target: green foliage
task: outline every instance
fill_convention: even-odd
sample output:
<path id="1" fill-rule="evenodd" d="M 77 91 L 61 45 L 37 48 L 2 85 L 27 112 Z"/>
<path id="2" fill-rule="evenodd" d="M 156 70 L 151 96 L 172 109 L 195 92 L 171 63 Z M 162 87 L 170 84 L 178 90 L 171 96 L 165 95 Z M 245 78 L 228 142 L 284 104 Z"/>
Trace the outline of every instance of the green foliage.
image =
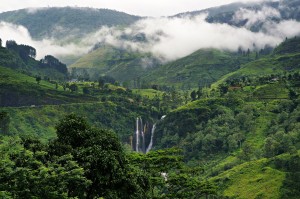
<path id="1" fill-rule="evenodd" d="M 9 135 L 9 134 L 10 118 L 7 112 L 0 112 L 0 134 L 3 135 Z"/>
<path id="2" fill-rule="evenodd" d="M 234 167 L 226 171 L 215 177 L 211 178 L 212 181 L 216 183 L 220 190 L 222 190 L 225 197 L 234 198 L 280 198 L 281 193 L 279 191 L 283 181 L 285 178 L 285 173 L 276 169 L 271 168 L 268 164 L 268 160 L 264 159 L 260 159 L 255 161 L 247 162 Z"/>
<path id="3" fill-rule="evenodd" d="M 273 54 L 261 57 L 260 59 L 245 63 L 241 65 L 241 68 L 228 74 L 224 76 L 212 85 L 212 88 L 215 88 L 219 85 L 229 80 L 239 77 L 253 77 L 258 78 L 262 76 L 267 76 L 273 74 L 284 74 L 288 72 L 298 72 L 300 68 L 299 61 L 300 61 L 299 42 L 299 38 L 297 37 L 292 39 L 288 39 L 276 48 L 274 50 Z"/>
<path id="4" fill-rule="evenodd" d="M 78 89 L 78 88 L 77 84 L 74 84 L 74 83 L 70 85 L 69 86 L 68 88 L 73 92 L 77 91 Z"/>
<path id="5" fill-rule="evenodd" d="M 1 86 L 0 93 L 0 106 L 28 106 L 35 105 L 52 104 L 56 104 L 80 102 L 87 102 L 96 101 L 96 98 L 89 96 L 85 96 L 77 94 L 73 94 L 69 92 L 63 92 L 61 88 L 56 90 L 56 83 L 52 83 L 48 81 L 40 80 L 40 78 L 36 78 L 17 72 L 14 70 L 0 66 L 0 82 Z M 37 80 L 39 80 L 39 85 L 37 85 Z"/>
<path id="6" fill-rule="evenodd" d="M 37 76 L 36 79 L 37 84 L 40 84 L 41 78 L 40 76 Z"/>
<path id="7" fill-rule="evenodd" d="M 286 41 L 282 43 L 275 49 L 273 53 L 276 54 L 284 54 L 295 53 L 299 53 L 300 51 L 300 37 L 296 37 L 288 39 Z"/>
<path id="8" fill-rule="evenodd" d="M 234 53 L 212 49 L 205 49 L 203 50 L 199 50 L 183 58 L 174 61 L 162 66 L 158 67 L 149 74 L 147 74 L 144 78 L 146 81 L 160 85 L 171 85 L 181 89 L 189 89 L 208 86 L 212 83 L 220 78 L 224 75 L 240 68 L 241 65 L 248 62 L 253 59 L 251 54 L 251 60 L 243 56 Z"/>
<path id="9" fill-rule="evenodd" d="M 33 151 L 28 149 L 34 146 L 27 146 L 27 148 L 24 147 L 22 140 L 16 137 L 3 137 L 1 140 L 0 149 L 1 153 L 0 170 L 1 170 L 0 177 L 0 189 L 2 194 L 10 196 L 14 198 L 59 198 L 82 197 L 83 189 L 91 183 L 84 176 L 84 172 L 73 159 L 73 157 L 69 155 L 58 157 L 54 157 L 50 160 L 47 160 L 47 151 L 41 150 L 40 149 Z M 29 143 L 27 139 L 27 144 Z"/>
<path id="10" fill-rule="evenodd" d="M 133 67 L 130 75 L 121 78 L 132 78 L 133 82 L 126 81 L 127 87 L 138 88 L 132 91 L 124 88 L 113 77 L 102 74 L 108 73 L 121 75 L 124 71 L 120 70 L 124 65 L 137 64 L 140 59 L 152 55 L 132 54 L 107 47 L 97 49 L 94 58 L 100 53 L 107 58 L 99 65 L 100 72 L 93 78 L 99 82 L 73 82 L 76 92 L 71 93 L 67 88 L 68 83 L 64 83 L 65 91 L 55 81 L 55 85 L 43 80 L 37 86 L 35 78 L 1 67 L 1 105 L 61 104 L 53 106 L 48 105 L 16 108 L 1 108 L 0 116 L 1 134 L 17 134 L 23 137 L 1 137 L 0 148 L 0 197 L 15 198 L 99 198 L 198 198 L 212 196 L 239 198 L 298 198 L 299 188 L 300 105 L 298 97 L 300 92 L 299 57 L 296 38 L 288 40 L 277 48 L 271 56 L 248 52 L 237 54 L 212 50 L 198 51 L 188 57 L 155 69 L 146 76 L 136 76 L 134 72 L 141 73 L 145 72 Z M 118 137 L 125 143 L 129 143 L 129 137 L 133 134 L 136 117 L 141 117 L 151 123 L 166 114 L 164 118 L 157 123 L 154 139 L 154 150 L 146 154 L 125 153 Z M 92 71 L 84 69 L 73 69 L 73 75 L 80 74 L 81 79 L 89 79 Z M 49 145 L 34 138 L 22 135 L 36 135 L 45 140 L 53 138 Z M 73 112 L 86 116 L 86 120 L 73 114 L 62 119 L 62 115 Z M 225 74 L 227 74 L 211 88 L 204 87 Z M 185 89 L 191 86 L 199 90 L 177 91 L 175 87 Z M 144 81 L 151 78 L 153 89 L 141 89 L 152 85 Z M 13 52 L 3 52 L 2 56 L 17 56 Z M 208 72 L 197 73 L 205 67 L 209 68 Z M 182 150 L 174 149 L 160 150 L 174 146 Z M 103 128 L 115 129 L 118 136 L 109 130 Z M 57 138 L 53 126 L 57 123 Z M 100 129 L 89 125 L 87 121 L 91 122 Z M 107 63 L 114 68 L 103 66 Z M 224 67 L 220 72 L 221 62 Z M 152 81 L 153 75 L 158 74 Z"/>
<path id="11" fill-rule="evenodd" d="M 40 61 L 35 60 L 36 51 L 33 47 L 26 45 L 22 45 L 24 44 L 19 45 L 14 41 L 7 41 L 6 48 L 0 47 L 0 65 L 21 71 L 32 76 L 40 76 L 42 75 L 52 79 L 57 79 L 64 80 L 67 74 L 67 70 L 66 65 L 62 64 L 57 59 L 52 56 L 47 56 Z"/>
<path id="12" fill-rule="evenodd" d="M 183 161 L 183 157 L 180 150 L 175 148 L 171 148 L 169 149 L 153 151 L 146 154 L 140 154 L 134 153 L 130 154 L 131 163 L 141 168 L 150 178 L 151 188 L 149 198 L 198 198 L 205 195 L 216 195 L 216 187 L 211 183 L 207 181 L 202 180 L 199 176 L 203 170 L 201 167 L 186 167 Z"/>
<path id="13" fill-rule="evenodd" d="M 105 9 L 83 8 L 79 8 L 63 7 L 65 8 L 53 7 L 55 8 L 38 9 L 33 12 L 27 9 L 23 9 L 15 11 L 5 12 L 0 14 L 0 20 L 21 25 L 26 27 L 29 31 L 32 36 L 37 39 L 42 39 L 46 37 L 52 37 L 57 38 L 68 37 L 70 36 L 69 31 L 72 31 L 72 34 L 79 36 L 84 34 L 93 32 L 97 30 L 102 26 L 128 25 L 141 18 L 139 17 L 116 11 Z M 63 30 L 58 30 L 57 27 L 63 27 Z"/>
<path id="14" fill-rule="evenodd" d="M 103 197 L 106 198 L 138 198 L 142 197 L 147 189 L 143 184 L 147 183 L 147 179 L 140 176 L 135 176 L 130 173 L 132 171 L 123 151 L 121 144 L 115 134 L 109 131 L 101 129 L 93 128 L 87 124 L 87 123 L 83 118 L 73 115 L 69 115 L 61 121 L 61 122 L 57 127 L 57 133 L 58 139 L 53 143 L 52 152 L 55 155 L 57 151 L 64 152 L 57 147 L 61 146 L 64 150 L 68 145 L 70 150 L 71 151 L 65 150 L 65 154 L 71 153 L 75 159 L 85 170 L 85 176 L 93 183 L 85 190 L 87 198 Z M 61 155 L 59 152 L 57 155 Z"/>
<path id="15" fill-rule="evenodd" d="M 54 127 L 66 114 L 75 113 L 79 115 L 86 116 L 89 122 L 94 124 L 95 126 L 114 130 L 116 132 L 123 142 L 129 143 L 129 138 L 134 130 L 135 120 L 136 117 L 141 116 L 146 121 L 152 122 L 161 117 L 160 113 L 152 107 L 147 106 L 144 104 L 149 102 L 142 99 L 139 101 L 136 100 L 137 96 L 125 91 L 120 92 L 118 89 L 114 91 L 110 90 L 103 90 L 99 93 L 99 100 L 103 100 L 103 102 L 98 102 L 72 103 L 60 105 L 50 105 L 27 107 L 20 107 L 12 108 L 14 107 L 1 108 L 0 110 L 7 111 L 11 121 L 10 132 L 16 134 L 31 134 L 36 135 L 45 140 L 55 137 L 55 131 Z M 77 94 L 73 97 L 79 97 Z M 41 80 L 41 85 L 44 83 Z M 93 92 L 92 87 L 90 92 Z"/>
<path id="16" fill-rule="evenodd" d="M 122 49 L 118 49 L 109 45 L 105 45 L 93 51 L 77 60 L 77 61 L 68 67 L 77 72 L 75 73 L 82 75 L 85 70 L 90 76 L 90 79 L 95 80 L 103 79 L 102 75 L 104 75 L 112 77 L 120 82 L 128 82 L 128 86 L 131 88 L 141 88 L 145 87 L 144 82 L 142 82 L 140 77 L 146 75 L 158 65 L 159 61 L 154 58 L 151 54 L 136 52 L 127 51 Z M 152 63 L 154 64 L 150 66 L 145 65 L 145 59 Z"/>
<path id="17" fill-rule="evenodd" d="M 62 73 L 63 74 L 67 75 L 68 73 L 66 65 L 62 63 L 56 58 L 50 55 L 46 55 L 43 59 L 40 60 L 40 62 L 39 66 L 42 67 L 48 67 L 56 70 Z"/>
<path id="18" fill-rule="evenodd" d="M 300 158 L 299 153 L 297 153 L 297 152 L 290 155 L 282 155 L 275 158 L 274 161 L 275 168 L 282 170 L 286 172 L 286 177 L 281 188 L 281 197 L 294 198 L 298 198 L 300 193 L 298 188 L 300 185 Z"/>

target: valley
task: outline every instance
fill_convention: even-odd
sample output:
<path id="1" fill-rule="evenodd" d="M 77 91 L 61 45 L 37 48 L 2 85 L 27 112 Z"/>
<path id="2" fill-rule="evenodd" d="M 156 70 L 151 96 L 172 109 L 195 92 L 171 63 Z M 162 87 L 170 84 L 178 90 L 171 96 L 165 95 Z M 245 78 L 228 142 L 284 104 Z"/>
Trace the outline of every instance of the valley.
<path id="1" fill-rule="evenodd" d="M 276 2 L 252 3 L 235 3 L 198 11 L 185 12 L 165 18 L 153 19 L 107 9 L 59 7 L 33 10 L 25 9 L 0 13 L 0 29 L 9 23 L 26 27 L 33 43 L 24 43 L 1 35 L 0 56 L 0 197 L 7 198 L 171 198 L 299 198 L 300 176 L 300 46 L 300 31 L 291 30 L 291 24 L 298 29 L 300 0 L 287 1 L 281 0 Z M 199 37 L 192 30 L 195 23 L 209 32 L 213 38 L 206 43 L 207 36 Z M 73 47 L 84 48 L 84 53 L 58 54 L 57 46 L 71 51 Z M 167 31 L 177 24 L 189 30 L 195 39 L 186 38 L 183 31 Z M 45 55 L 39 57 L 39 44 L 47 39 L 52 45 L 45 44 L 43 51 L 49 49 Z M 255 13 L 261 17 L 254 19 L 246 13 Z M 224 38 L 218 38 L 213 32 L 224 34 Z M 229 34 L 235 34 L 236 40 L 230 38 Z M 161 21 L 165 22 L 165 27 L 160 26 Z"/>

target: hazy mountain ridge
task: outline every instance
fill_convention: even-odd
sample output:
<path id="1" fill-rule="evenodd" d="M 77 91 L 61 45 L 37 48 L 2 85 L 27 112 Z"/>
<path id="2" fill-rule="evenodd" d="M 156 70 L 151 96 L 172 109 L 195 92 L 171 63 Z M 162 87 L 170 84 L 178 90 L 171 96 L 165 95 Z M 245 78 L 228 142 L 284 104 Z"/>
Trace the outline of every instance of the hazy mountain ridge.
<path id="1" fill-rule="evenodd" d="M 238 49 L 201 48 L 186 56 L 156 67 L 156 60 L 150 52 L 130 48 L 139 42 L 143 44 L 160 39 L 167 38 L 163 31 L 136 36 L 146 23 L 142 23 L 128 32 L 125 39 L 122 31 L 112 34 L 116 29 L 106 29 L 114 39 L 115 46 L 101 44 L 91 52 L 81 58 L 71 67 L 105 75 L 113 76 L 120 81 L 135 81 L 136 92 L 120 86 L 119 82 L 114 81 L 107 85 L 103 78 L 93 82 L 78 82 L 74 80 L 67 82 L 38 81 L 34 78 L 5 67 L 13 68 L 22 60 L 14 53 L 0 47 L 0 62 L 4 67 L 0 66 L 0 113 L 1 134 L 8 135 L 14 133 L 18 135 L 28 134 L 38 136 L 38 139 L 56 138 L 54 126 L 62 119 L 62 115 L 73 112 L 87 116 L 88 120 L 96 126 L 115 130 L 126 147 L 126 152 L 134 156 L 143 163 L 135 169 L 146 173 L 145 179 L 154 177 L 162 181 L 149 183 L 149 197 L 132 196 L 132 198 L 209 198 L 299 198 L 300 138 L 299 130 L 300 124 L 300 38 L 294 36 L 282 41 L 274 50 L 268 46 L 261 49 L 252 43 L 241 46 L 235 45 Z M 154 150 L 166 149 L 174 146 L 182 149 L 182 157 L 185 161 L 184 165 L 193 178 L 176 168 L 174 174 L 171 169 L 165 169 L 168 173 L 168 180 L 160 176 L 162 166 L 152 173 L 145 170 L 145 155 L 132 152 L 135 133 L 139 125 L 149 130 L 154 122 L 156 127 L 153 142 Z M 35 182 L 36 178 L 29 178 L 32 171 L 36 171 L 36 167 L 21 172 L 20 178 L 11 182 L 10 177 L 0 194 L 10 196 L 24 190 L 32 190 L 31 182 Z M 0 165 L 8 171 L 15 171 L 15 164 L 6 164 L 10 158 L 18 157 L 19 162 L 26 162 L 28 158 L 22 158 L 23 150 L 18 150 L 15 156 L 7 155 Z M 186 22 L 184 17 L 164 24 L 170 29 L 180 31 L 171 28 Z M 102 144 L 101 153 L 111 142 L 94 140 L 90 140 L 86 143 L 95 142 L 95 148 Z M 150 95 L 149 89 L 139 89 L 144 79 L 152 84 L 145 85 L 159 91 Z M 51 186 L 58 177 L 53 175 L 50 180 L 43 183 L 41 187 Z M 211 25 L 213 31 L 222 30 L 228 30 L 226 25 Z M 167 50 L 171 51 L 177 48 L 184 48 L 176 37 L 180 45 L 169 44 Z M 83 131 L 76 132 L 75 124 L 67 131 L 79 137 Z M 0 147 L 5 155 L 9 144 L 0 143 Z M 158 151 L 165 166 L 166 157 L 163 151 Z M 228 32 L 220 39 L 227 40 L 229 35 L 237 32 Z M 198 186 L 197 180 L 204 180 L 207 184 Z M 8 172 L 2 174 L 3 180 L 6 176 L 16 176 Z M 113 162 L 106 169 L 115 168 L 117 162 Z M 188 39 L 184 33 L 178 32 L 183 34 L 182 41 L 186 43 Z M 170 189 L 175 175 L 174 193 Z M 15 181 L 24 183 L 19 187 L 14 187 Z M 137 117 L 144 121 L 134 125 Z M 89 157 L 100 157 L 92 151 Z M 159 165 L 155 162 L 149 166 L 155 168 Z M 174 156 L 171 163 L 181 158 Z M 50 174 L 42 166 L 43 172 L 37 172 Z M 17 165 L 20 170 L 27 165 Z M 43 157 L 37 150 L 36 157 Z M 149 67 L 145 62 L 153 60 Z M 55 145 L 54 149 L 65 149 Z M 104 161 L 111 154 L 105 154 Z M 199 192 L 207 193 L 198 197 Z M 131 167 L 136 162 L 130 160 Z M 106 187 L 105 191 L 110 191 L 111 187 Z M 26 63 L 22 63 L 21 67 L 26 67 Z M 193 171 L 195 165 L 200 168 Z M 105 168 L 99 165 L 94 168 Z M 195 192 L 189 191 L 192 186 Z M 128 193 L 122 189 L 120 193 Z M 165 193 L 174 194 L 169 197 Z M 203 23 L 202 19 L 195 21 Z M 211 82 L 217 82 L 210 87 Z M 36 141 L 31 146 L 36 147 Z M 111 181 L 106 179 L 100 182 Z M 77 188 L 76 183 L 71 185 Z M 212 24 L 204 23 L 204 26 Z M 148 184 L 133 182 L 137 184 Z"/>
<path id="2" fill-rule="evenodd" d="M 51 38 L 59 38 L 77 36 L 82 36 L 88 33 L 94 32 L 103 26 L 125 26 L 133 23 L 141 18 L 141 17 L 130 15 L 125 13 L 107 9 L 82 8 L 72 7 L 64 7 L 62 8 L 55 7 L 51 8 L 33 8 L 23 9 L 19 10 L 0 13 L 0 21 L 4 21 L 12 23 L 26 27 L 29 31 L 32 37 L 36 39 Z"/>
<path id="3" fill-rule="evenodd" d="M 274 47 L 280 43 L 286 37 L 291 37 L 299 34 L 299 6 L 300 0 L 288 1 L 283 0 L 278 2 L 270 2 L 246 4 L 244 3 L 236 3 L 214 8 L 198 11 L 183 13 L 171 17 L 163 18 L 143 18 L 120 12 L 105 9 L 75 8 L 68 7 L 62 8 L 44 8 L 26 9 L 1 13 L 0 20 L 9 22 L 15 24 L 20 24 L 27 28 L 31 35 L 27 35 L 26 31 L 20 27 L 15 27 L 11 24 L 0 24 L 0 28 L 9 26 L 9 30 L 16 29 L 21 40 L 24 36 L 27 43 L 32 43 L 40 49 L 41 54 L 46 50 L 50 51 L 56 56 L 66 61 L 70 64 L 76 61 L 76 59 L 91 50 L 95 44 L 102 43 L 130 51 L 153 54 L 157 58 L 166 61 L 173 61 L 176 59 L 184 57 L 200 49 L 215 48 L 222 50 L 236 51 L 240 46 L 244 50 L 263 49 L 266 45 Z M 225 41 L 223 37 L 229 38 Z M 294 27 L 293 31 L 290 27 Z"/>
<path id="4" fill-rule="evenodd" d="M 112 46 L 107 45 L 97 49 L 86 55 L 77 60 L 77 61 L 68 67 L 72 71 L 77 69 L 78 73 L 81 70 L 86 70 L 89 74 L 92 79 L 95 80 L 104 75 L 110 76 L 121 82 L 132 82 L 136 79 L 142 77 L 151 71 L 160 66 L 161 61 L 156 58 L 148 53 L 144 53 L 129 51 L 124 50 L 126 49 L 119 49 Z"/>
<path id="5" fill-rule="evenodd" d="M 268 1 L 256 3 L 234 3 L 217 7 L 205 9 L 205 10 L 186 12 L 187 13 L 182 13 L 172 16 L 173 17 L 198 16 L 196 15 L 207 13 L 208 15 L 206 19 L 209 23 L 225 23 L 236 26 L 241 27 L 247 25 L 245 24 L 250 20 L 246 19 L 240 20 L 235 19 L 236 12 L 242 9 L 251 11 L 255 13 L 260 11 L 266 7 L 271 8 L 277 11 L 281 15 L 276 17 L 272 16 L 266 19 L 276 22 L 278 22 L 281 20 L 295 20 L 300 21 L 300 0 L 280 0 L 278 1 Z M 259 31 L 259 29 L 253 29 L 251 29 L 255 31 Z"/>

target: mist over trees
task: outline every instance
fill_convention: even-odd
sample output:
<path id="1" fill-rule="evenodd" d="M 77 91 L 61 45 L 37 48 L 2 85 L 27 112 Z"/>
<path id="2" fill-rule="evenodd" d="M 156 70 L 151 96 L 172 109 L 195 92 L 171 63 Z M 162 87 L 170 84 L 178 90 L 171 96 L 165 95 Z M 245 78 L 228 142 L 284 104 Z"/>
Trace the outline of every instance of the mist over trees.
<path id="1" fill-rule="evenodd" d="M 50 8 L 2 13 L 0 17 L 8 19 L 14 14 L 35 33 L 35 38 L 58 34 L 54 40 L 64 52 L 72 53 L 78 46 L 67 42 L 72 41 L 82 43 L 75 37 L 84 35 L 89 31 L 95 31 L 82 41 L 85 45 L 96 44 L 92 50 L 71 67 L 69 75 L 67 66 L 49 52 L 41 59 L 35 48 L 6 39 L 6 47 L 0 47 L 0 198 L 93 198 L 108 199 L 123 198 L 127 199 L 154 198 L 180 199 L 189 198 L 299 198 L 300 176 L 300 40 L 298 36 L 300 28 L 298 10 L 299 0 L 278 2 L 265 2 L 248 7 L 235 4 L 207 10 L 207 14 L 199 12 L 184 13 L 178 16 L 150 19 L 137 17 L 114 11 L 82 8 Z M 24 27 L 0 22 L 0 31 L 8 27 L 31 39 L 30 35 Z M 44 42 L 32 42 L 39 49 Z M 44 24 L 39 18 L 47 13 Z M 68 40 L 61 39 L 68 34 Z"/>
<path id="2" fill-rule="evenodd" d="M 6 48 L 9 50 L 11 50 L 17 53 L 22 59 L 27 61 L 30 57 L 31 58 L 35 59 L 36 55 L 36 49 L 30 46 L 26 45 L 23 44 L 19 45 L 13 40 L 8 40 L 10 41 L 6 41 Z"/>
<path id="3" fill-rule="evenodd" d="M 53 56 L 49 55 L 47 55 L 42 59 L 40 61 L 40 66 L 43 67 L 47 67 L 52 68 L 64 74 L 67 74 L 68 72 L 66 64 L 61 63 L 58 59 Z"/>

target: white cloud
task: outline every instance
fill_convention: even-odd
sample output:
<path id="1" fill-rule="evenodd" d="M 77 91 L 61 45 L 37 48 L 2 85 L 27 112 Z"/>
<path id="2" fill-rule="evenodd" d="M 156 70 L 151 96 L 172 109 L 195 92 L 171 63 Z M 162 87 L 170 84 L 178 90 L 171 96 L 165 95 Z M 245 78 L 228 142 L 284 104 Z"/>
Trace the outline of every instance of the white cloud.
<path id="1" fill-rule="evenodd" d="M 52 39 L 46 39 L 39 41 L 33 40 L 26 28 L 3 22 L 0 23 L 0 38 L 5 41 L 8 40 L 14 40 L 20 43 L 30 45 L 37 49 L 38 59 L 47 54 L 51 54 L 55 56 L 74 55 L 81 55 L 88 52 L 92 48 L 95 43 L 99 42 L 109 44 L 123 49 L 145 52 L 149 52 L 164 60 L 172 60 L 186 56 L 201 48 L 213 48 L 234 51 L 241 47 L 245 49 L 262 48 L 266 45 L 273 46 L 277 45 L 287 37 L 292 37 L 300 34 L 300 23 L 292 20 L 277 23 L 269 21 L 263 25 L 263 31 L 255 33 L 247 29 L 248 25 L 240 28 L 224 24 L 215 23 L 211 24 L 205 21 L 206 15 L 204 14 L 195 17 L 175 18 L 148 18 L 141 20 L 130 26 L 122 29 L 119 27 L 104 27 L 96 32 L 85 36 L 76 43 L 68 42 L 65 39 L 63 44 L 58 44 L 56 40 Z M 263 21 L 269 17 L 281 17 L 278 12 L 269 8 L 265 8 L 260 11 L 256 11 L 257 16 L 251 18 L 251 23 L 258 21 Z M 238 15 L 242 18 L 251 17 L 249 15 L 250 11 L 242 9 Z M 59 27 L 57 31 L 64 31 L 63 27 Z M 142 37 L 146 37 L 146 41 L 143 41 Z"/>
<path id="2" fill-rule="evenodd" d="M 168 16 L 183 12 L 203 9 L 216 6 L 227 4 L 239 1 L 238 0 L 174 0 L 114 0 L 83 0 L 85 1 L 79 0 L 48 0 L 44 1 L 38 0 L 1 0 L 0 12 L 13 10 L 31 7 L 56 7 L 73 6 L 84 7 L 105 8 L 112 9 L 125 12 L 132 14 L 143 16 Z M 262 0 L 239 0 L 243 2 L 257 2 Z"/>
<path id="3" fill-rule="evenodd" d="M 53 56 L 64 55 L 81 55 L 87 52 L 90 48 L 90 46 L 79 46 L 73 43 L 70 43 L 65 45 L 61 45 L 55 44 L 54 40 L 48 39 L 46 39 L 38 41 L 32 39 L 28 31 L 25 27 L 22 26 L 4 22 L 0 22 L 0 37 L 4 43 L 8 40 L 14 40 L 19 44 L 24 44 L 29 45 L 37 49 L 37 59 L 39 59 L 43 57 L 48 54 L 55 55 Z"/>
<path id="4" fill-rule="evenodd" d="M 174 18 L 164 18 L 146 19 L 139 21 L 133 25 L 123 30 L 115 28 L 103 28 L 93 35 L 89 35 L 88 39 L 85 39 L 85 43 L 90 43 L 93 41 L 103 42 L 118 47 L 152 53 L 158 57 L 162 57 L 167 60 L 172 60 L 183 57 L 190 54 L 199 49 L 208 48 L 213 48 L 234 51 L 241 47 L 245 49 L 253 49 L 255 43 L 255 48 L 264 48 L 265 45 L 274 46 L 278 45 L 286 36 L 289 37 L 299 34 L 299 31 L 294 30 L 290 27 L 298 27 L 300 23 L 295 21 L 284 21 L 278 24 L 274 23 L 269 23 L 267 28 L 269 32 L 262 32 L 254 33 L 244 27 L 238 28 L 227 24 L 209 23 L 205 21 L 206 15 L 201 15 L 196 17 Z M 122 35 L 135 35 L 144 34 L 146 38 L 147 42 L 138 42 L 130 40 L 123 40 Z"/>
<path id="5" fill-rule="evenodd" d="M 283 39 L 287 37 L 288 38 L 290 38 L 298 35 L 299 37 L 300 33 L 300 23 L 294 20 L 286 20 L 278 23 L 270 22 L 265 24 L 264 27 L 264 31 L 268 33 L 269 34 L 277 35 L 279 37 Z"/>
<path id="6" fill-rule="evenodd" d="M 249 28 L 258 22 L 265 22 L 267 19 L 272 18 L 281 18 L 281 15 L 279 11 L 273 8 L 264 6 L 261 10 L 251 10 L 243 8 L 242 8 L 236 12 L 233 18 L 233 21 L 237 22 L 247 20 L 246 27 Z"/>

